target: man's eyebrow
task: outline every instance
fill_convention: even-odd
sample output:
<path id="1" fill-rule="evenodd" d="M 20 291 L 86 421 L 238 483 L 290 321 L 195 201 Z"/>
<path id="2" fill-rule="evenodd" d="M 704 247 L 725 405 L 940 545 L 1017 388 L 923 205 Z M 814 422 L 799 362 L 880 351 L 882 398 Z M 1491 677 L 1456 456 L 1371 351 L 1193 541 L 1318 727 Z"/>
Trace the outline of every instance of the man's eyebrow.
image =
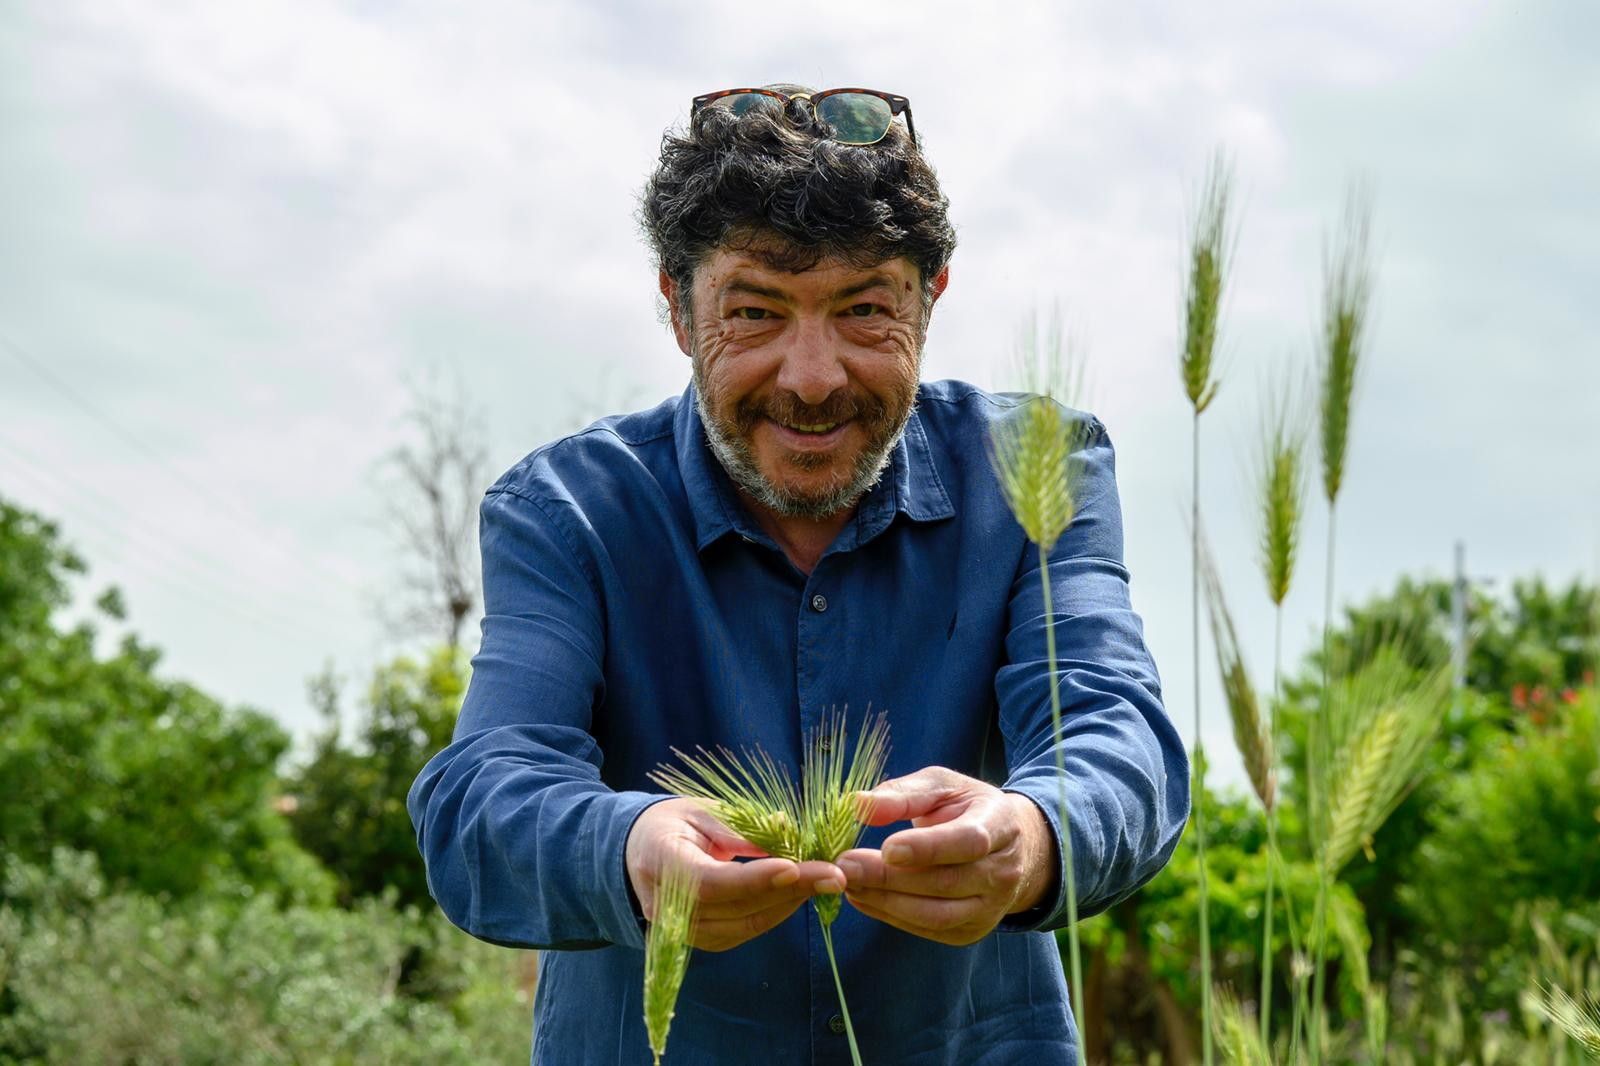
<path id="1" fill-rule="evenodd" d="M 793 303 L 792 296 L 780 289 L 760 285 L 740 277 L 735 277 L 723 284 L 718 291 L 719 297 L 737 293 L 754 295 L 786 303 Z M 859 281 L 843 287 L 826 297 L 829 302 L 835 302 L 880 286 L 892 289 L 896 286 L 894 280 L 888 273 L 879 272 Z"/>
<path id="2" fill-rule="evenodd" d="M 859 282 L 844 287 L 834 293 L 830 297 L 830 302 L 835 302 L 880 286 L 894 289 L 895 285 L 894 279 L 886 273 L 878 272 Z"/>
<path id="3" fill-rule="evenodd" d="M 791 297 L 786 293 L 778 289 L 759 285 L 741 278 L 734 278 L 722 285 L 718 291 L 718 296 L 724 296 L 735 293 L 742 293 L 760 296 L 780 302 L 792 302 Z"/>

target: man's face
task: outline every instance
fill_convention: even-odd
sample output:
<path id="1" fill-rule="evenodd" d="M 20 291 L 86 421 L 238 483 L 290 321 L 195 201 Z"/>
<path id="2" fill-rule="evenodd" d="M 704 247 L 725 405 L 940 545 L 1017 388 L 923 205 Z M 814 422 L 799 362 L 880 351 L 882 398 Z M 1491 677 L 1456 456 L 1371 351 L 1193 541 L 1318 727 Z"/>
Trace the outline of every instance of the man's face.
<path id="1" fill-rule="evenodd" d="M 918 268 L 904 257 L 864 269 L 827 259 L 799 274 L 772 270 L 750 253 L 718 249 L 695 271 L 691 321 L 685 328 L 682 302 L 663 276 L 680 346 L 691 356 L 701 412 L 712 448 L 737 484 L 764 506 L 789 517 L 826 518 L 849 507 L 878 479 L 909 418 L 919 379 L 924 320 Z M 944 273 L 934 283 L 935 296 L 943 289 Z"/>

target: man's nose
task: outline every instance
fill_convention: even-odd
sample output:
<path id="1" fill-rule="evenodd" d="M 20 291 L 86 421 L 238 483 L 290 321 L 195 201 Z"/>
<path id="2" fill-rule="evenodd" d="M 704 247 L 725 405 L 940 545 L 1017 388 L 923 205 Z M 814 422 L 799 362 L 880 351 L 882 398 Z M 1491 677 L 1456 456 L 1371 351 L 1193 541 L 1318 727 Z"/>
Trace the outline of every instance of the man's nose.
<path id="1" fill-rule="evenodd" d="M 790 345 L 784 356 L 776 384 L 797 396 L 803 403 L 820 405 L 837 390 L 846 386 L 848 382 L 846 370 L 824 322 L 801 319 L 796 325 Z"/>

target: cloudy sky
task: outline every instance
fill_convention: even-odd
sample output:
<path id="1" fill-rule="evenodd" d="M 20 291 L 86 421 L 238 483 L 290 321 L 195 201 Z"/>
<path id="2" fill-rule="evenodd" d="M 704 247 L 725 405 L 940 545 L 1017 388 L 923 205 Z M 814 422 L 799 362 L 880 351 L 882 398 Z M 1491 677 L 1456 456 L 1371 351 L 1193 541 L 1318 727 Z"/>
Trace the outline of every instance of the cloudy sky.
<path id="1" fill-rule="evenodd" d="M 137 631 L 167 649 L 166 669 L 231 701 L 267 709 L 300 734 L 314 725 L 303 682 L 327 661 L 354 678 L 398 646 L 378 612 L 394 595 L 399 564 L 382 521 L 382 457 L 405 439 L 409 381 L 456 374 L 479 412 L 496 474 L 536 445 L 612 408 L 639 407 L 683 388 L 688 367 L 657 318 L 654 279 L 632 213 L 664 128 L 683 121 L 694 93 L 769 80 L 880 87 L 906 95 L 952 203 L 961 243 L 929 336 L 925 375 L 1004 385 L 1005 358 L 1024 315 L 1059 303 L 1092 368 L 1093 402 L 1116 442 L 1135 595 L 1179 722 L 1192 720 L 1187 557 L 1183 529 L 1190 425 L 1175 366 L 1179 267 L 1186 216 L 1208 156 L 1220 145 L 1234 158 L 1244 212 L 1225 330 L 1225 381 L 1205 428 L 1206 513 L 1258 673 L 1269 663 L 1271 620 L 1255 575 L 1244 469 L 1266 373 L 1310 358 L 1323 242 L 1352 178 L 1375 189 L 1380 309 L 1360 398 L 1340 526 L 1340 594 L 1369 596 L 1405 573 L 1446 573 L 1454 540 L 1465 540 L 1472 573 L 1501 581 L 1538 572 L 1565 579 L 1594 566 L 1600 530 L 1600 73 L 1600 7 L 1577 3 L 1360 2 L 1334 6 L 1016 4 L 986 16 L 973 4 L 524 3 L 114 2 L 19 0 L 0 7 L 0 493 L 55 517 L 93 565 L 92 587 L 123 586 Z M 1321 611 L 1319 570 L 1309 568 L 1291 597 L 1287 634 L 1298 652 Z M 1213 753 L 1232 748 L 1207 668 L 1206 733 Z M 1306 560 L 1321 560 L 1325 522 L 1318 512 L 1307 530 Z"/>

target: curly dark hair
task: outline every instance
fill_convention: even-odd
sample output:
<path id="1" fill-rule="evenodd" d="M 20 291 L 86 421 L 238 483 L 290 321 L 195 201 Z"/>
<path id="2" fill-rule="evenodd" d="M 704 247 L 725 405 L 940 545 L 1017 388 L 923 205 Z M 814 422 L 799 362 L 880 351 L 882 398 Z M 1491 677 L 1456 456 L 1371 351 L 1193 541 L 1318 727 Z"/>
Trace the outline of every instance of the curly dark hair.
<path id="1" fill-rule="evenodd" d="M 935 172 L 900 122 L 893 123 L 882 141 L 861 147 L 832 141 L 830 128 L 799 100 L 783 108 L 756 108 L 739 117 L 722 107 L 701 108 L 684 131 L 670 130 L 663 136 L 659 164 L 641 192 L 640 220 L 660 266 L 678 287 L 687 310 L 694 268 L 717 248 L 750 252 L 772 269 L 799 273 L 830 257 L 861 268 L 904 256 L 920 268 L 924 311 L 930 306 L 932 281 L 951 258 L 957 240 Z M 789 93 L 812 91 L 797 85 L 768 86 Z"/>

